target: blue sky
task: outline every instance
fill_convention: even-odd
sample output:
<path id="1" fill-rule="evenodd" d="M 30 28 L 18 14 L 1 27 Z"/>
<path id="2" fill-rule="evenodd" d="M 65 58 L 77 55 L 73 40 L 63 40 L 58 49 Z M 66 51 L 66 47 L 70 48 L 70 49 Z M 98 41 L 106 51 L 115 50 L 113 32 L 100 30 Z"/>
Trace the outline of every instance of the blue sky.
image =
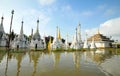
<path id="1" fill-rule="evenodd" d="M 68 33 L 70 38 L 74 35 L 75 29 L 80 21 L 82 33 L 82 38 L 84 41 L 84 35 L 86 30 L 89 36 L 90 36 L 96 33 L 97 29 L 100 28 L 100 32 L 108 36 L 113 36 L 113 39 L 119 39 L 119 32 L 120 32 L 118 28 L 120 27 L 119 23 L 120 25 L 120 0 L 0 0 L 0 13 L 1 17 L 3 14 L 4 18 L 4 26 L 5 32 L 8 32 L 9 30 L 10 20 L 11 14 L 11 10 L 14 9 L 15 11 L 13 23 L 13 28 L 11 29 L 15 30 L 13 31 L 19 34 L 19 32 L 21 25 L 21 20 L 25 21 L 24 22 L 24 33 L 28 35 L 30 35 L 32 27 L 33 28 L 35 33 L 36 28 L 36 22 L 39 17 L 40 22 L 39 27 L 39 28 L 41 36 L 45 35 L 43 34 L 55 36 L 56 28 L 58 25 L 61 31 L 61 35 L 64 39 L 67 33 Z"/>

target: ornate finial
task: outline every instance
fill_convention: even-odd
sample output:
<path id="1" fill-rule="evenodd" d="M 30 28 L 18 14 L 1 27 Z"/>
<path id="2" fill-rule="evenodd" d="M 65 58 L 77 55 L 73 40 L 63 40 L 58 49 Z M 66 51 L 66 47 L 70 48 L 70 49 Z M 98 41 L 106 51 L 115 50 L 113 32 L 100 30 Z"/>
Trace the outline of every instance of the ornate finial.
<path id="1" fill-rule="evenodd" d="M 33 36 L 33 27 L 31 30 L 31 39 Z"/>
<path id="2" fill-rule="evenodd" d="M 58 26 L 56 26 L 56 27 L 58 31 Z"/>
<path id="3" fill-rule="evenodd" d="M 39 23 L 39 19 L 38 18 L 37 23 Z"/>
<path id="4" fill-rule="evenodd" d="M 66 35 L 68 38 L 68 33 Z"/>
<path id="5" fill-rule="evenodd" d="M 24 23 L 22 19 L 22 25 Z"/>
<path id="6" fill-rule="evenodd" d="M 1 19 L 3 20 L 4 18 L 2 15 Z"/>
<path id="7" fill-rule="evenodd" d="M 77 37 L 77 28 L 75 29 L 76 35 Z"/>
<path id="8" fill-rule="evenodd" d="M 78 24 L 80 26 L 81 25 L 80 22 L 80 20 Z"/>
<path id="9" fill-rule="evenodd" d="M 100 34 L 99 29 L 98 27 L 98 34 Z"/>
<path id="10" fill-rule="evenodd" d="M 14 10 L 13 9 L 11 13 L 14 14 Z"/>
<path id="11" fill-rule="evenodd" d="M 1 23 L 3 23 L 3 21 L 4 17 L 2 15 L 1 19 Z"/>

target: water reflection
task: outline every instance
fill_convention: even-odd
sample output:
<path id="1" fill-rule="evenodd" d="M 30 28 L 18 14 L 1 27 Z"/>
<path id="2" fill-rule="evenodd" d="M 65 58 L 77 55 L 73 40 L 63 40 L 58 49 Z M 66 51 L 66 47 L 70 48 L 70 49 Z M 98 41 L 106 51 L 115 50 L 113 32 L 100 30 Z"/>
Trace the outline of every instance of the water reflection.
<path id="1" fill-rule="evenodd" d="M 5 76 L 9 76 L 8 73 L 8 71 L 12 68 L 9 69 L 10 64 L 9 66 L 10 60 L 11 62 L 13 58 L 14 59 L 18 62 L 15 63 L 17 63 L 17 67 L 15 68 L 17 68 L 16 72 L 16 76 L 19 76 L 21 66 L 22 58 L 24 57 L 25 53 L 13 53 L 7 52 L 6 55 L 5 59 L 6 58 L 5 72 Z M 13 64 L 15 64 L 14 62 Z"/>
<path id="2" fill-rule="evenodd" d="M 58 52 L 52 52 L 52 53 L 54 64 L 55 69 L 59 64 L 60 60 L 60 55 L 62 55 Z"/>
<path id="3" fill-rule="evenodd" d="M 81 56 L 80 52 L 74 52 L 73 55 L 73 61 L 76 69 L 79 70 L 80 68 L 80 54 Z"/>
<path id="4" fill-rule="evenodd" d="M 101 76 L 105 76 L 105 75 L 99 68 L 100 66 L 103 71 L 106 71 L 106 66 L 109 65 L 107 61 L 110 60 L 114 59 L 113 57 L 117 55 L 118 57 L 118 58 L 115 62 L 118 60 L 120 61 L 120 57 L 117 53 L 117 51 L 113 50 L 98 49 L 94 51 L 87 51 L 81 52 L 83 51 L 66 52 L 48 52 L 32 51 L 21 53 L 13 53 L 7 52 L 9 53 L 4 52 L 0 53 L 0 72 L 2 76 L 38 76 L 42 75 L 47 76 L 49 75 L 50 76 L 56 75 L 61 76 L 59 75 L 67 76 L 65 75 L 73 76 L 77 76 L 81 75 L 84 76 L 89 75 L 96 76 L 97 75 Z M 120 62 L 118 62 L 117 66 L 116 68 L 120 66 Z M 112 65 L 112 64 L 113 63 L 109 64 Z M 27 73 L 26 71 L 27 69 Z M 111 73 L 110 71 L 109 73 Z"/>
<path id="5" fill-rule="evenodd" d="M 42 52 L 29 52 L 30 62 L 32 60 L 34 64 L 33 67 L 34 65 L 34 69 L 32 75 L 33 76 L 35 76 L 37 70 L 37 66 L 40 56 L 41 58 Z"/>
<path id="6" fill-rule="evenodd" d="M 19 76 L 21 65 L 22 67 L 21 63 L 23 58 L 25 54 L 26 53 L 22 53 L 20 54 L 14 54 L 15 57 L 17 61 L 17 75 L 15 76 Z"/>

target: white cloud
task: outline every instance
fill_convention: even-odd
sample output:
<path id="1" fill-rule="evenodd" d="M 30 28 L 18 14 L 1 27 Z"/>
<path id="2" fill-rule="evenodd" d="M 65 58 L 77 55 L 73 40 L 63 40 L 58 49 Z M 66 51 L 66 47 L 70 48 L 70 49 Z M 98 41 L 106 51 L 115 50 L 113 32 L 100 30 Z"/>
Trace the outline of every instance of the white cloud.
<path id="1" fill-rule="evenodd" d="M 97 6 L 98 10 L 104 10 L 106 8 L 106 4 L 101 4 L 103 5 L 99 5 L 98 8 Z"/>
<path id="2" fill-rule="evenodd" d="M 87 31 L 89 36 L 96 34 L 99 27 L 100 31 L 100 33 L 104 35 L 109 37 L 112 36 L 112 39 L 117 40 L 119 40 L 120 42 L 120 17 L 118 18 L 112 19 L 105 22 L 101 24 L 100 25 L 98 28 L 96 28 L 98 27 L 88 30 Z"/>
<path id="3" fill-rule="evenodd" d="M 45 5 L 49 5 L 53 4 L 56 0 L 38 0 L 40 4 L 40 5 L 45 6 Z"/>
<path id="4" fill-rule="evenodd" d="M 92 16 L 93 14 L 93 12 L 91 11 L 85 11 L 81 13 L 81 15 L 86 16 Z"/>
<path id="5" fill-rule="evenodd" d="M 66 6 L 62 6 L 62 11 L 67 11 L 67 12 L 72 10 L 72 7 L 69 5 L 64 5 Z"/>
<path id="6" fill-rule="evenodd" d="M 105 11 L 104 15 L 107 16 L 109 16 L 115 14 L 116 11 L 113 9 L 109 9 L 105 10 Z"/>

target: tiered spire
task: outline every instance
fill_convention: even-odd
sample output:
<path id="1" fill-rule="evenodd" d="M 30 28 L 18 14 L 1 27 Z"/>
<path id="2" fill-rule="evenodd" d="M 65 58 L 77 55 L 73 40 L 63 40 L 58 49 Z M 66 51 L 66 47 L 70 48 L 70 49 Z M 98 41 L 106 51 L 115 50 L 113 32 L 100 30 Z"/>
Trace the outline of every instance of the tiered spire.
<path id="1" fill-rule="evenodd" d="M 89 48 L 87 38 L 87 34 L 86 32 L 86 36 L 83 48 L 84 48 L 88 49 Z"/>
<path id="2" fill-rule="evenodd" d="M 20 35 L 23 35 L 23 24 L 24 22 L 22 20 L 21 24 L 22 22 L 20 33 Z"/>
<path id="3" fill-rule="evenodd" d="M 99 27 L 97 33 L 100 34 Z"/>
<path id="4" fill-rule="evenodd" d="M 56 33 L 56 39 L 61 39 L 60 30 L 57 25 L 56 30 L 57 28 Z"/>
<path id="5" fill-rule="evenodd" d="M 65 44 L 66 48 L 67 51 L 68 47 L 68 34 L 67 32 Z"/>
<path id="6" fill-rule="evenodd" d="M 37 21 L 37 28 L 36 33 L 39 33 L 39 18 Z"/>
<path id="7" fill-rule="evenodd" d="M 1 19 L 0 30 L 0 31 L 4 33 L 3 22 L 4 17 L 2 15 Z"/>
<path id="8" fill-rule="evenodd" d="M 67 32 L 66 39 L 66 46 L 68 43 L 68 34 Z"/>
<path id="9" fill-rule="evenodd" d="M 58 27 L 58 39 L 61 39 L 60 30 Z"/>
<path id="10" fill-rule="evenodd" d="M 78 38 L 77 33 L 77 27 L 75 32 L 76 32 L 75 38 L 76 36 L 75 40 L 76 38 L 76 43 L 78 40 L 77 36 Z"/>
<path id="11" fill-rule="evenodd" d="M 58 25 L 56 28 L 56 38 L 57 40 L 58 32 Z"/>
<path id="12" fill-rule="evenodd" d="M 89 48 L 93 49 L 97 48 L 96 47 L 94 40 L 94 36 L 92 40 L 91 47 Z"/>
<path id="13" fill-rule="evenodd" d="M 2 15 L 1 20 L 1 25 L 3 25 L 3 21 L 4 17 Z"/>
<path id="14" fill-rule="evenodd" d="M 21 23 L 21 27 L 19 37 L 20 41 L 22 39 L 23 41 L 23 35 L 24 37 L 23 30 L 23 22 L 24 24 L 23 20 Z"/>
<path id="15" fill-rule="evenodd" d="M 31 39 L 33 36 L 33 29 L 31 29 Z"/>
<path id="16" fill-rule="evenodd" d="M 78 36 L 78 41 L 81 42 L 81 31 L 80 28 L 81 30 L 81 26 L 80 22 L 79 22 L 77 30 Z"/>

